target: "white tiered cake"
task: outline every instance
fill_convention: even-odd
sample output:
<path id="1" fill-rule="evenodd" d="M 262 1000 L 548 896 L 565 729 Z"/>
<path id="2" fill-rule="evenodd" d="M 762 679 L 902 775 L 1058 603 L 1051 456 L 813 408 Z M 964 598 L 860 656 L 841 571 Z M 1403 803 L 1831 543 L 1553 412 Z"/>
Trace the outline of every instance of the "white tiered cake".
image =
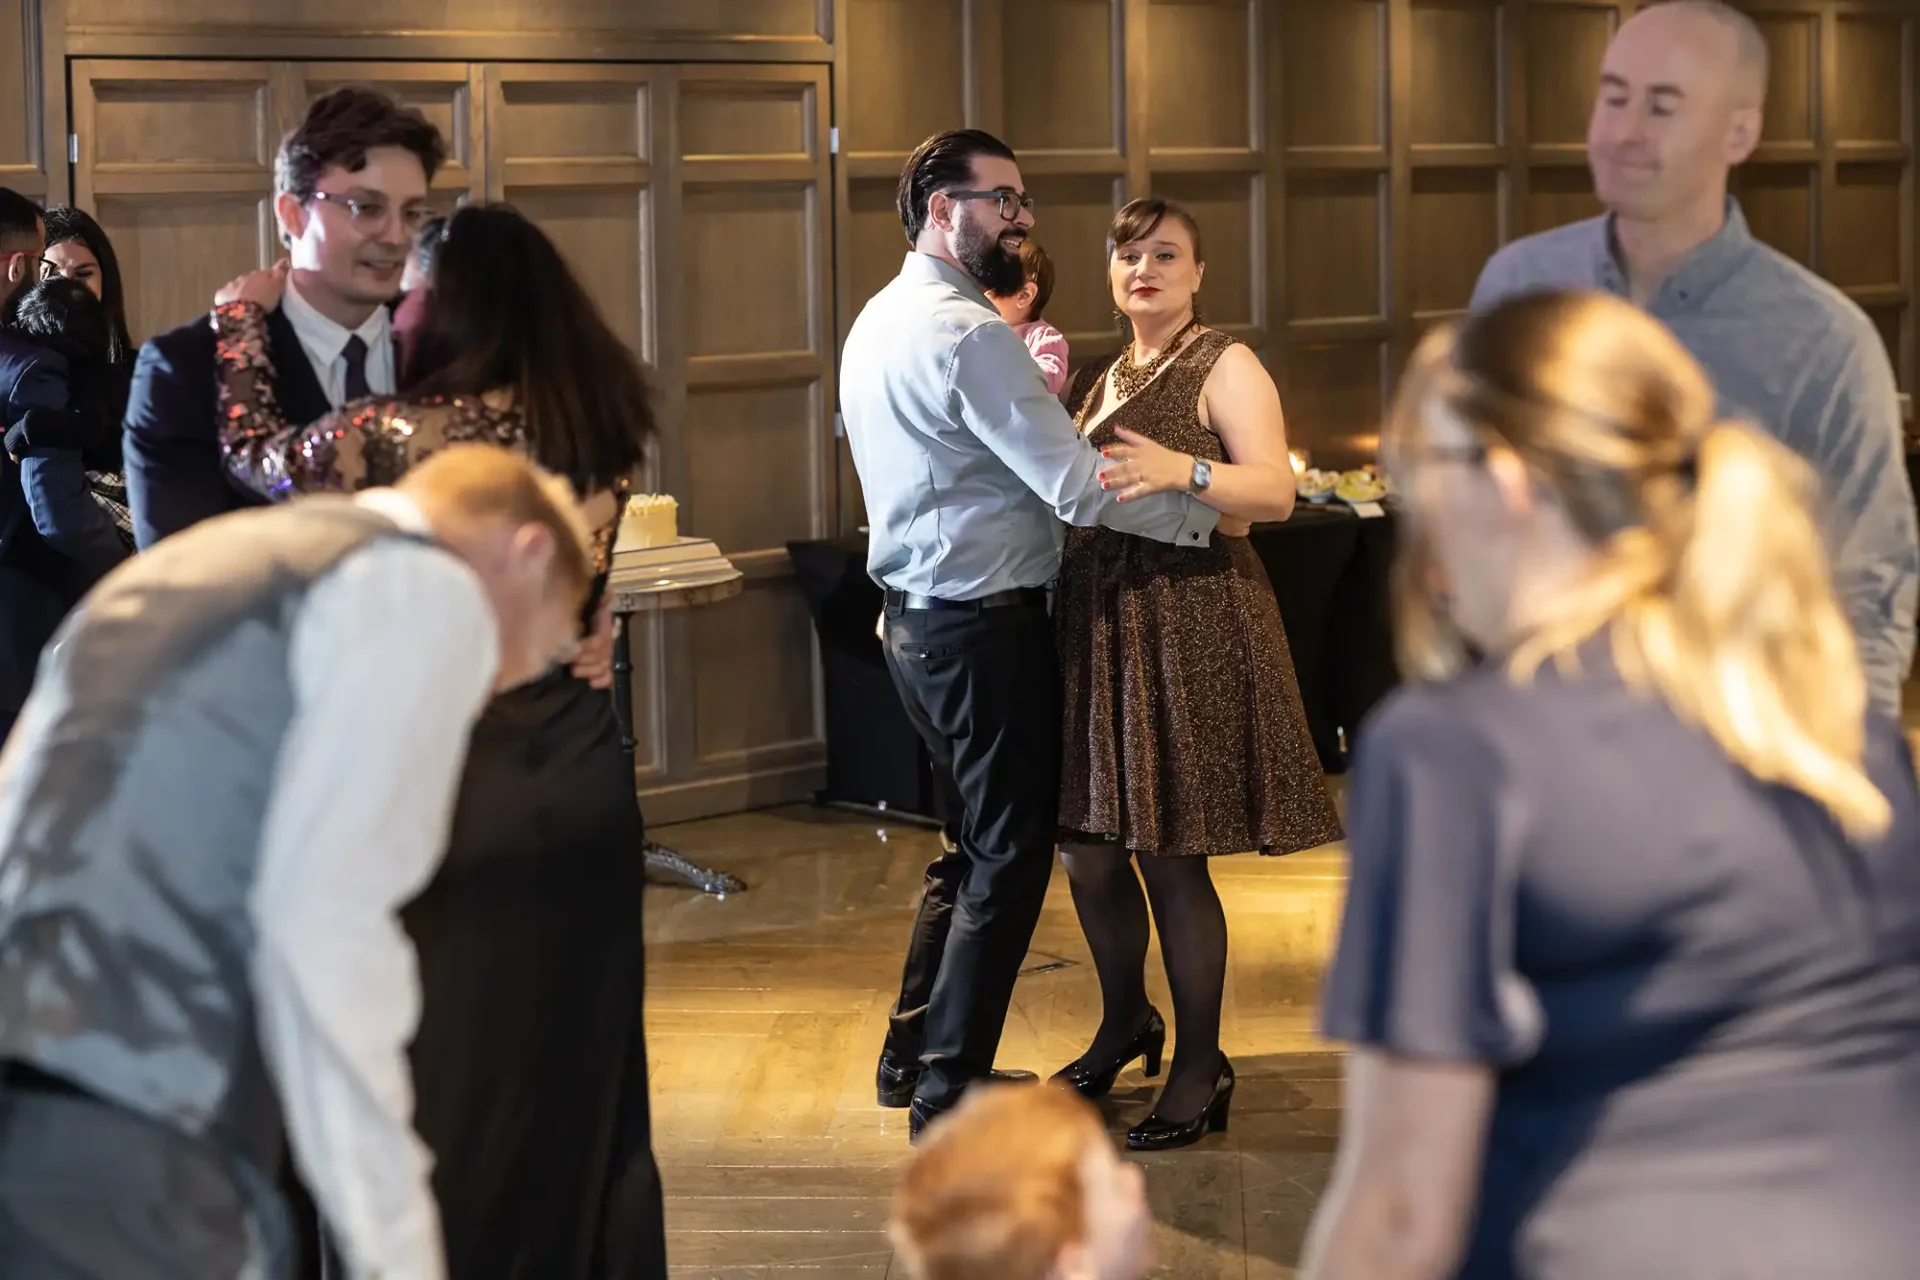
<path id="1" fill-rule="evenodd" d="M 678 505 L 674 496 L 662 494 L 635 494 L 630 496 L 622 513 L 616 544 L 616 551 L 631 550 L 670 546 L 678 541 Z"/>
<path id="2" fill-rule="evenodd" d="M 613 574 L 631 589 L 640 582 L 682 582 L 696 585 L 715 578 L 738 574 L 711 540 L 678 535 L 678 505 L 674 496 L 663 494 L 631 494 L 622 513 L 613 554 Z"/>

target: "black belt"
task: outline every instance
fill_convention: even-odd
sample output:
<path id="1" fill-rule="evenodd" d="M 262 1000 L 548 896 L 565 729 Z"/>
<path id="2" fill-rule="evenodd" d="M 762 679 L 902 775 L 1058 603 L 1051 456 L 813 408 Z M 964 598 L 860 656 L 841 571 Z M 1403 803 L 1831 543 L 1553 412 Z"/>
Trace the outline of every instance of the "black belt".
<path id="1" fill-rule="evenodd" d="M 0 1090 L 4 1090 L 77 1097 L 94 1097 L 91 1092 L 62 1077 L 55 1075 L 29 1063 L 9 1059 L 0 1061 Z"/>
<path id="2" fill-rule="evenodd" d="M 988 609 L 1026 605 L 1045 607 L 1048 595 L 1044 588 L 1017 588 L 963 601 L 958 601 L 888 589 L 885 594 L 886 607 L 891 610 L 957 612 L 977 612 Z"/>

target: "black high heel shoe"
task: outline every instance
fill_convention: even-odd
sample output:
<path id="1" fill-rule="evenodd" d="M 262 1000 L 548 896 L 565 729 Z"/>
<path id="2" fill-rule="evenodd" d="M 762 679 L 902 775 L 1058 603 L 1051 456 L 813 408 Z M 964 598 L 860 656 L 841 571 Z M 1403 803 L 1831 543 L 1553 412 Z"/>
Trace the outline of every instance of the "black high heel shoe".
<path id="1" fill-rule="evenodd" d="M 1223 1133 L 1227 1131 L 1231 1103 L 1236 1081 L 1231 1061 L 1222 1053 L 1220 1070 L 1211 1096 L 1198 1115 L 1187 1122 L 1172 1122 L 1154 1114 L 1127 1132 L 1126 1149 L 1133 1151 L 1163 1151 L 1188 1146 L 1198 1142 L 1208 1132 Z"/>
<path id="2" fill-rule="evenodd" d="M 1167 1033 L 1165 1022 L 1159 1012 L 1150 1006 L 1147 1019 L 1113 1062 L 1100 1066 L 1090 1064 L 1084 1056 L 1067 1065 L 1052 1077 L 1053 1081 L 1067 1084 L 1085 1098 L 1095 1100 L 1105 1097 L 1111 1090 L 1120 1072 L 1134 1060 L 1145 1058 L 1144 1073 L 1147 1078 L 1155 1078 L 1160 1074 Z"/>

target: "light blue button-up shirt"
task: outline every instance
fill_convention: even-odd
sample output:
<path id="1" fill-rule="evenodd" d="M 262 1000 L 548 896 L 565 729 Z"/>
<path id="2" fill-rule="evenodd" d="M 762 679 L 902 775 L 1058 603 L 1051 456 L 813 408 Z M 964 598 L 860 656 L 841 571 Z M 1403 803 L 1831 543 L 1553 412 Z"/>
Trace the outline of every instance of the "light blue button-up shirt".
<path id="1" fill-rule="evenodd" d="M 841 361 L 840 394 L 846 430 L 864 493 L 870 528 L 869 573 L 882 587 L 958 601 L 1051 583 L 1058 572 L 1065 522 L 1080 526 L 1101 525 L 1175 545 L 1208 546 L 1219 513 L 1184 494 L 1163 493 L 1121 504 L 1099 485 L 1100 455 L 1075 429 L 1021 340 L 994 310 L 976 282 L 945 261 L 913 251 L 897 276 L 866 304 L 848 335 Z"/>
<path id="2" fill-rule="evenodd" d="M 1669 274 L 1647 307 L 1702 364 L 1715 385 L 1723 415 L 1754 421 L 1812 464 L 1822 480 L 1837 590 L 1852 624 L 1874 703 L 1896 717 L 1914 653 L 1916 604 L 1920 601 L 1920 535 L 1905 463 L 1901 415 L 1891 361 L 1869 317 L 1837 288 L 1753 237 L 1737 201 L 1729 200 L 1724 227 Z M 1476 310 L 1523 292 L 1545 288 L 1594 289 L 1628 297 L 1628 282 L 1613 250 L 1610 214 L 1527 237 L 1501 248 L 1485 266 L 1471 303 Z"/>

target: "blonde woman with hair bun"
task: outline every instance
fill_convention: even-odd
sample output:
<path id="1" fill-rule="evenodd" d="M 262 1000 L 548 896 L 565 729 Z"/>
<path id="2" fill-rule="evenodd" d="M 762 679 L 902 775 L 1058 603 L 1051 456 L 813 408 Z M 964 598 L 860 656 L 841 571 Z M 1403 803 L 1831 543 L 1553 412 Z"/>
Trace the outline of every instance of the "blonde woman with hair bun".
<path id="1" fill-rule="evenodd" d="M 1362 742 L 1350 794 L 1351 883 L 1323 1012 L 1325 1034 L 1348 1043 L 1346 1132 L 1303 1262 L 1308 1280 L 1614 1280 L 1806 1277 L 1911 1280 L 1920 1248 L 1920 807 L 1908 746 L 1891 718 L 1871 710 L 1852 632 L 1834 595 L 1808 467 L 1754 427 L 1714 419 L 1715 394 L 1699 366 L 1664 328 L 1626 302 L 1598 293 L 1524 295 L 1429 336 L 1414 355 L 1387 429 L 1387 460 L 1409 507 L 1395 593 L 1403 666 L 1414 682 L 1381 710 Z"/>

